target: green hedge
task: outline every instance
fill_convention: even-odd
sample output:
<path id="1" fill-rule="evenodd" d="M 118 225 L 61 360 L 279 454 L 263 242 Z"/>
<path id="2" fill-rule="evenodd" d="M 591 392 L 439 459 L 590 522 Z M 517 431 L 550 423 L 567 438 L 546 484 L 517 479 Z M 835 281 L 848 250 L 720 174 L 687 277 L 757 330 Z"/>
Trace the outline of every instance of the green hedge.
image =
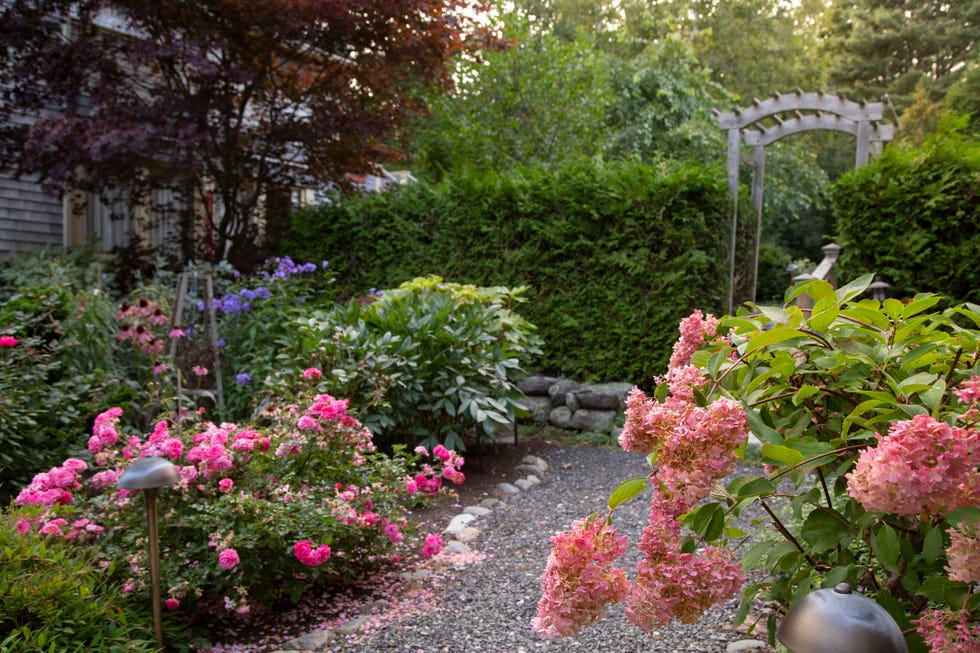
<path id="1" fill-rule="evenodd" d="M 723 171 L 690 165 L 650 166 L 627 162 L 607 163 L 581 162 L 556 170 L 533 168 L 505 173 L 458 177 L 437 186 L 418 185 L 386 193 L 322 205 L 296 214 L 274 249 L 282 254 L 309 260 L 329 259 L 341 291 L 356 297 L 372 288 L 393 287 L 413 277 L 435 274 L 455 283 L 529 288 L 521 315 L 537 326 L 544 341 L 544 353 L 537 367 L 543 371 L 593 379 L 622 379 L 643 384 L 665 367 L 680 320 L 696 308 L 719 313 L 727 296 L 726 240 L 730 218 Z"/>
<path id="2" fill-rule="evenodd" d="M 868 165 L 841 178 L 830 190 L 840 237 L 837 242 L 843 247 L 841 262 L 844 279 L 874 270 L 893 286 L 888 293 L 894 297 L 911 297 L 920 292 L 934 292 L 961 301 L 980 302 L 980 269 L 976 264 L 980 257 L 980 142 L 958 137 L 955 132 L 946 131 L 935 134 L 921 148 L 902 143 L 892 145 Z"/>

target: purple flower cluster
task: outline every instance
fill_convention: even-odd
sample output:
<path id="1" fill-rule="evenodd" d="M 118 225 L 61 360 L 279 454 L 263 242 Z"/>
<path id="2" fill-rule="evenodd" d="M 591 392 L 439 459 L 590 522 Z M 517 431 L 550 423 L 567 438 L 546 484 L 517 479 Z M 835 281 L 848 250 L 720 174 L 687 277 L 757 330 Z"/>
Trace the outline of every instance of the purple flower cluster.
<path id="1" fill-rule="evenodd" d="M 288 256 L 286 257 L 278 257 L 266 260 L 266 265 L 275 268 L 272 272 L 265 270 L 260 273 L 264 278 L 286 279 L 297 274 L 308 274 L 318 271 L 318 265 L 314 263 L 310 262 L 303 264 L 297 264 Z M 325 270 L 328 265 L 328 261 L 323 261 L 320 266 Z"/>

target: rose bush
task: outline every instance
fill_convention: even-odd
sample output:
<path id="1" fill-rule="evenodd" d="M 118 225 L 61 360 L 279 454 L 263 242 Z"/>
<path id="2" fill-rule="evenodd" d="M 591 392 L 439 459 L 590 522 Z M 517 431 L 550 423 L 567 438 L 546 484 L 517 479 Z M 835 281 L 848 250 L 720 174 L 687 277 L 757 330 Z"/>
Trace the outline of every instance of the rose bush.
<path id="1" fill-rule="evenodd" d="M 417 543 L 407 510 L 441 490 L 444 479 L 462 483 L 462 459 L 456 452 L 396 449 L 390 457 L 376 452 L 371 433 L 347 413 L 347 401 L 316 393 L 312 381 L 294 403 L 268 407 L 256 424 L 213 423 L 197 418 L 172 423 L 161 419 L 147 437 L 124 432 L 120 425 L 122 409 L 110 409 L 97 416 L 88 445 L 88 460 L 74 457 L 36 477 L 14 500 L 19 509 L 18 530 L 96 547 L 104 562 L 124 561 L 125 586 L 130 591 L 142 591 L 147 583 L 146 528 L 140 493 L 117 489 L 117 480 L 129 464 L 143 456 L 158 456 L 172 461 L 181 480 L 160 495 L 161 576 L 168 609 L 191 609 L 201 601 L 206 606 L 220 605 L 243 614 L 256 602 L 268 604 L 285 599 L 295 601 L 312 585 L 347 582 L 406 556 L 432 556 L 440 546 L 432 539 Z"/>
<path id="2" fill-rule="evenodd" d="M 899 623 L 912 651 L 975 651 L 980 645 L 980 429 L 980 307 L 968 303 L 935 312 L 940 296 L 921 294 L 907 301 L 859 299 L 873 278 L 869 275 L 836 290 L 823 281 L 804 282 L 787 291 L 786 308 L 750 306 L 720 320 L 696 312 L 684 321 L 668 369 L 651 396 L 634 388 L 620 442 L 626 449 L 646 453 L 652 466 L 650 476 L 624 482 L 610 495 L 608 521 L 616 507 L 653 486 L 649 522 L 638 545 L 644 556 L 629 590 L 627 616 L 644 630 L 673 619 L 694 621 L 711 605 L 743 589 L 742 569 L 764 569 L 763 579 L 746 585 L 736 621 L 743 622 L 751 610 L 767 619 L 770 641 L 780 617 L 801 596 L 845 581 L 883 606 Z M 565 616 L 555 610 L 560 596 L 547 576 L 534 628 L 546 636 L 567 635 L 592 622 L 601 605 L 578 611 L 573 623 L 554 628 Z M 760 535 L 737 562 L 731 557 L 748 535 L 730 522 L 753 503 L 762 509 L 781 538 Z M 759 471 L 721 484 L 739 457 Z M 592 594 L 595 603 L 623 598 L 609 592 Z M 812 308 L 805 311 L 791 303 L 804 294 Z M 595 545 L 578 547 L 582 558 Z M 567 556 L 556 546 L 552 560 Z"/>

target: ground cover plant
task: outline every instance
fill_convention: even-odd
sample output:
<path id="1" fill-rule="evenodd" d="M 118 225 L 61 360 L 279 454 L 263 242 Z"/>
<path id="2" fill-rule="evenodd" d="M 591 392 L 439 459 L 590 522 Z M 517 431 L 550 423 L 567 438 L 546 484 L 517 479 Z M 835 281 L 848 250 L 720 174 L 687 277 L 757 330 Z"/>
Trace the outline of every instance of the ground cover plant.
<path id="1" fill-rule="evenodd" d="M 768 607 L 770 639 L 781 614 L 806 593 L 846 582 L 884 607 L 900 625 L 912 651 L 973 651 L 980 645 L 980 427 L 980 307 L 967 303 L 939 311 L 940 296 L 921 294 L 907 301 L 860 299 L 873 277 L 869 274 L 837 290 L 821 280 L 797 285 L 787 293 L 787 302 L 804 293 L 814 301 L 814 309 L 750 307 L 720 320 L 697 311 L 682 322 L 668 369 L 649 395 L 637 387 L 630 395 L 620 445 L 649 457 L 651 475 L 623 482 L 609 497 L 609 514 L 587 517 L 554 537 L 534 629 L 547 637 L 567 636 L 599 619 L 607 602 L 626 601 L 628 618 L 647 632 L 670 620 L 695 621 L 711 605 L 738 592 L 746 569 L 765 569 L 764 578 L 745 587 L 738 622 L 758 603 Z M 615 507 L 651 488 L 650 521 L 637 545 L 644 556 L 631 583 L 613 563 L 628 545 L 612 523 Z M 760 505 L 781 537 L 763 539 L 747 550 L 738 549 L 747 534 L 729 523 L 750 504 Z M 739 457 L 758 462 L 759 473 L 722 483 Z M 756 450 L 745 445 L 750 429 L 761 445 Z"/>
<path id="2" fill-rule="evenodd" d="M 157 649 L 148 625 L 148 611 L 133 609 L 124 598 L 119 582 L 114 582 L 99 564 L 93 552 L 46 536 L 17 533 L 14 513 L 5 511 L 0 517 L 0 615 L 0 650 L 11 653 L 50 651 L 87 653 L 93 651 L 146 653 Z"/>

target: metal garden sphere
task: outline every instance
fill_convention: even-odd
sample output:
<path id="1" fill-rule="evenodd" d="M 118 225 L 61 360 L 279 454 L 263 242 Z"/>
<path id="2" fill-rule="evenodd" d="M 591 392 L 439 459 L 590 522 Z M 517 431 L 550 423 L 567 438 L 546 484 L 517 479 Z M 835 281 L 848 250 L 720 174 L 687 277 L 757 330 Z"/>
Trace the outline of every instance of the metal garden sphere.
<path id="1" fill-rule="evenodd" d="M 778 641 L 795 653 L 908 653 L 908 649 L 900 628 L 888 612 L 876 602 L 853 591 L 848 583 L 841 583 L 834 588 L 818 590 L 805 596 L 794 604 L 781 622 L 776 635 Z"/>

